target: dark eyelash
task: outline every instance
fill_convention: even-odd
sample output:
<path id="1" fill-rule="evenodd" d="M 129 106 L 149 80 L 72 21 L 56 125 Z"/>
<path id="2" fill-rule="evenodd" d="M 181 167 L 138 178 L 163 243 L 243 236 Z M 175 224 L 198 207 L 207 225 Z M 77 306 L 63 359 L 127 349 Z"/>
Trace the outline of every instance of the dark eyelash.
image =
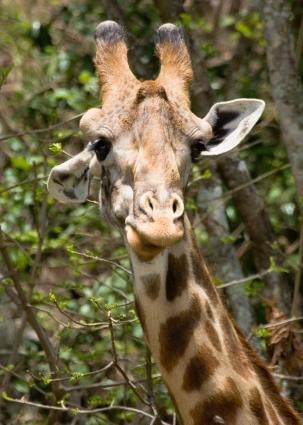
<path id="1" fill-rule="evenodd" d="M 201 139 L 197 139 L 199 140 L 194 140 L 191 144 L 191 156 L 192 162 L 197 162 L 199 159 L 202 151 L 206 151 L 207 150 L 207 146 L 205 141 Z"/>
<path id="2" fill-rule="evenodd" d="M 98 160 L 100 162 L 105 160 L 107 156 L 110 151 L 112 145 L 111 141 L 107 138 L 103 136 L 101 136 L 90 144 L 89 150 L 95 152 Z"/>

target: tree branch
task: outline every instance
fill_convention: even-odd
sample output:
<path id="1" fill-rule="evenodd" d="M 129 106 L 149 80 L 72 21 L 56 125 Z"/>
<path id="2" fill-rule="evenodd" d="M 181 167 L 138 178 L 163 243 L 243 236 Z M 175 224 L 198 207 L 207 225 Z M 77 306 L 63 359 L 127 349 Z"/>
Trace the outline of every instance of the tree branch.
<path id="1" fill-rule="evenodd" d="M 302 147 L 303 133 L 303 86 L 297 74 L 293 37 L 291 31 L 290 24 L 290 10 L 289 3 L 284 0 L 264 0 L 263 15 L 268 67 L 274 101 L 277 109 L 283 137 L 295 179 L 301 214 L 303 217 L 303 151 Z"/>
<path id="2" fill-rule="evenodd" d="M 57 363 L 57 359 L 55 351 L 47 335 L 43 328 L 40 324 L 35 314 L 28 304 L 27 297 L 24 291 L 21 283 L 18 278 L 17 274 L 8 254 L 6 248 L 2 233 L 1 227 L 0 229 L 0 251 L 5 265 L 9 274 L 10 274 L 20 301 L 21 306 L 25 313 L 28 321 L 31 326 L 35 332 L 44 351 L 46 355 L 49 365 L 51 372 L 56 376 L 58 370 Z M 58 400 L 61 397 L 62 393 L 58 385 L 55 381 L 52 385 L 53 392 Z"/>

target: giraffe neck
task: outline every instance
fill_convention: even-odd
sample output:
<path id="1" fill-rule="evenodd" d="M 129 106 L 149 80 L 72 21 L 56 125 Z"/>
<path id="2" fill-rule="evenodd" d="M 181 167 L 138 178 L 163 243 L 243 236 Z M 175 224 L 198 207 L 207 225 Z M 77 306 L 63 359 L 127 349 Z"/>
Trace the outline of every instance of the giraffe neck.
<path id="1" fill-rule="evenodd" d="M 185 234 L 182 241 L 161 253 L 150 262 L 140 262 L 133 252 L 130 253 L 135 279 L 134 287 L 136 308 L 143 328 L 146 341 L 160 370 L 184 425 L 214 425 L 218 424 L 235 425 L 278 425 L 282 424 L 299 425 L 301 421 L 289 405 L 280 395 L 268 371 L 248 345 L 229 317 L 212 282 L 202 257 L 198 249 L 187 217 L 185 217 Z"/>

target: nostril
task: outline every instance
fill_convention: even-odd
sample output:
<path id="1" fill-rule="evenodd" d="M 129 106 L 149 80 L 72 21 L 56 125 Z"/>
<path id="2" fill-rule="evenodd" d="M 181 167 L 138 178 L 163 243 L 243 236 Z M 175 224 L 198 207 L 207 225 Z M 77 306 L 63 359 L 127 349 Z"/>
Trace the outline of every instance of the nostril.
<path id="1" fill-rule="evenodd" d="M 149 217 L 151 218 L 153 213 L 153 210 L 156 208 L 155 201 L 153 198 L 153 193 L 149 192 L 148 192 L 141 196 L 141 198 L 139 204 L 141 211 Z"/>
<path id="2" fill-rule="evenodd" d="M 184 212 L 184 206 L 182 198 L 178 194 L 174 193 L 169 195 L 162 200 L 156 197 L 156 195 L 150 191 L 143 194 L 140 198 L 138 206 L 140 211 L 144 214 L 151 219 L 156 219 L 156 217 L 165 216 L 168 214 L 171 216 L 171 219 L 176 219 L 182 216 Z"/>
<path id="3" fill-rule="evenodd" d="M 176 213 L 178 204 L 176 200 L 173 202 L 172 209 L 173 207 L 173 212 Z"/>
<path id="4" fill-rule="evenodd" d="M 180 197 L 179 195 L 174 195 L 174 197 L 172 201 L 171 207 L 175 218 L 178 218 L 182 216 L 184 211 L 184 205 L 183 201 Z"/>
<path id="5" fill-rule="evenodd" d="M 153 206 L 152 202 L 150 198 L 148 198 L 148 204 L 151 210 L 153 210 Z"/>

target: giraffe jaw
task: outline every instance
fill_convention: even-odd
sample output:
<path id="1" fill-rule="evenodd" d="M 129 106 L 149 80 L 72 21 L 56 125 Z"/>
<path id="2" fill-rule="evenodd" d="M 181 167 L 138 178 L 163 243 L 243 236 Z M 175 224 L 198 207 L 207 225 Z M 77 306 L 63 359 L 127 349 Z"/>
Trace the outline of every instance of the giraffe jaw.
<path id="1" fill-rule="evenodd" d="M 173 245 L 180 241 L 183 238 L 184 232 L 183 220 L 179 220 L 175 223 L 163 216 L 159 221 L 146 223 L 139 223 L 129 217 L 126 220 L 126 225 L 125 229 L 127 242 L 138 257 L 144 261 L 150 261 L 168 247 Z"/>
<path id="2" fill-rule="evenodd" d="M 140 260 L 145 261 L 145 262 L 150 261 L 162 252 L 166 247 L 157 246 L 149 243 L 141 238 L 137 231 L 131 226 L 128 224 L 125 228 L 126 233 L 126 237 L 128 244 Z"/>

